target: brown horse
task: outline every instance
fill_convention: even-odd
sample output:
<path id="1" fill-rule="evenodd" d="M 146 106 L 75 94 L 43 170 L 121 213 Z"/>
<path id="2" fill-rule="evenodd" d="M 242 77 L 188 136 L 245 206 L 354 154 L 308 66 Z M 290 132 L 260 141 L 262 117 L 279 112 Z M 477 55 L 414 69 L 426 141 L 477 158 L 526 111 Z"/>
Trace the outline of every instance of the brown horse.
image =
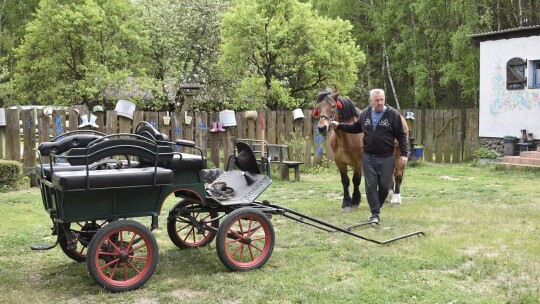
<path id="1" fill-rule="evenodd" d="M 320 134 L 325 137 L 330 132 L 329 140 L 329 144 L 334 156 L 334 161 L 340 172 L 344 195 L 342 202 L 342 212 L 350 212 L 351 208 L 357 208 L 361 200 L 361 196 L 359 186 L 361 181 L 362 165 L 363 143 L 363 134 L 350 134 L 337 129 L 332 132 L 329 126 L 330 121 L 336 121 L 344 123 L 350 123 L 357 120 L 361 111 L 355 107 L 354 103 L 349 99 L 340 97 L 339 93 L 333 94 L 329 92 L 321 92 L 317 98 L 317 105 L 313 112 L 313 116 L 319 119 L 317 127 Z M 350 181 L 347 171 L 348 166 L 353 167 L 353 175 L 352 179 L 353 185 L 353 192 L 352 199 L 349 191 Z"/>
<path id="2" fill-rule="evenodd" d="M 340 173 L 344 194 L 342 202 L 342 212 L 348 212 L 359 205 L 361 198 L 359 187 L 361 181 L 362 165 L 363 143 L 363 134 L 350 134 L 337 129 L 332 132 L 329 126 L 330 121 L 336 121 L 344 123 L 350 123 L 357 120 L 361 112 L 353 103 L 350 99 L 340 97 L 339 93 L 333 94 L 329 92 L 320 92 L 317 98 L 317 105 L 313 111 L 313 116 L 318 119 L 317 129 L 323 137 L 330 133 L 329 141 L 330 147 L 334 155 L 334 160 Z M 404 173 L 404 165 L 401 164 L 400 159 L 401 154 L 398 141 L 396 139 L 395 152 L 394 183 L 391 192 L 391 204 L 394 206 L 401 204 L 401 198 L 400 191 Z M 351 199 L 349 190 L 350 182 L 347 172 L 348 165 L 353 167 L 353 195 Z M 403 126 L 407 135 L 408 142 L 408 126 L 403 116 L 401 116 Z"/>
<path id="3" fill-rule="evenodd" d="M 399 141 L 395 140 L 395 152 L 394 150 L 395 163 L 393 177 L 394 175 L 394 181 L 393 186 L 391 190 L 387 199 L 390 200 L 392 206 L 399 206 L 401 203 L 401 185 L 403 180 L 405 165 L 401 164 L 400 159 L 401 153 L 399 145 Z M 405 117 L 401 116 L 402 123 L 404 130 L 407 135 L 407 144 L 409 141 L 409 129 Z"/>

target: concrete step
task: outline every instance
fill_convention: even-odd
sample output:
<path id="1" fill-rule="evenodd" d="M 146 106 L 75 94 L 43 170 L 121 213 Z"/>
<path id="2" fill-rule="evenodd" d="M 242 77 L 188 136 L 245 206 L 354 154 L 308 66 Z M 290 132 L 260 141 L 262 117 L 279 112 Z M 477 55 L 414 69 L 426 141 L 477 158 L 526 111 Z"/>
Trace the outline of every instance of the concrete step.
<path id="1" fill-rule="evenodd" d="M 536 158 L 540 159 L 540 152 L 538 151 L 522 151 L 524 152 L 520 152 L 520 157 L 529 158 Z"/>
<path id="2" fill-rule="evenodd" d="M 510 163 L 500 163 L 503 165 L 507 168 L 517 167 L 522 168 L 535 168 L 540 169 L 540 165 L 528 165 L 524 164 Z"/>
<path id="3" fill-rule="evenodd" d="M 532 166 L 536 166 L 540 167 L 540 158 L 531 158 L 519 156 L 504 156 L 502 160 L 502 164 L 509 165 L 519 165 Z M 522 154 L 524 153 L 523 151 Z"/>

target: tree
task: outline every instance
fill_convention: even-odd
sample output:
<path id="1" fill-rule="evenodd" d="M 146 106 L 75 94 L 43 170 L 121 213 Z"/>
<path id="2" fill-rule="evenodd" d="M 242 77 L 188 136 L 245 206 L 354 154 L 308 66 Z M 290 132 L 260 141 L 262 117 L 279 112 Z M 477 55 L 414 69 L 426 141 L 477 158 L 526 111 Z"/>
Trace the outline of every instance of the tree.
<path id="1" fill-rule="evenodd" d="M 221 22 L 222 12 L 226 10 L 230 0 L 201 0 L 197 1 L 183 0 L 145 0 L 138 3 L 143 8 L 143 20 L 151 39 L 151 66 L 148 72 L 159 84 L 163 91 L 162 104 L 171 110 L 182 107 L 187 107 L 183 98 L 182 85 L 186 83 L 202 85 L 196 107 L 204 109 L 219 108 L 228 87 L 222 82 L 216 66 L 220 52 L 220 42 L 219 23 Z"/>
<path id="2" fill-rule="evenodd" d="M 35 19 L 28 24 L 24 42 L 17 50 L 17 63 L 13 81 L 18 104 L 55 104 L 59 105 L 82 104 L 89 106 L 105 99 L 106 93 L 120 86 L 128 84 L 128 76 L 133 77 L 144 76 L 144 69 L 147 64 L 146 56 L 148 47 L 148 40 L 139 18 L 141 12 L 128 0 L 82 0 L 68 1 L 42 0 L 36 13 Z M 112 96 L 118 98 L 123 96 Z"/>
<path id="3" fill-rule="evenodd" d="M 0 0 L 0 105 L 11 98 L 13 92 L 11 82 L 12 72 L 15 65 L 14 50 L 21 42 L 24 35 L 24 27 L 32 19 L 32 14 L 38 5 L 39 0 L 16 1 Z"/>
<path id="4" fill-rule="evenodd" d="M 226 12 L 222 24 L 222 48 L 223 54 L 219 62 L 225 73 L 237 87 L 237 95 L 230 106 L 240 108 L 245 107 L 246 101 L 259 102 L 263 99 L 267 107 L 271 110 L 297 107 L 309 103 L 319 90 L 329 87 L 336 89 L 345 94 L 354 86 L 359 65 L 364 62 L 364 55 L 358 48 L 351 36 L 352 27 L 350 23 L 339 19 L 333 20 L 318 15 L 309 4 L 302 3 L 296 0 L 239 0 Z"/>

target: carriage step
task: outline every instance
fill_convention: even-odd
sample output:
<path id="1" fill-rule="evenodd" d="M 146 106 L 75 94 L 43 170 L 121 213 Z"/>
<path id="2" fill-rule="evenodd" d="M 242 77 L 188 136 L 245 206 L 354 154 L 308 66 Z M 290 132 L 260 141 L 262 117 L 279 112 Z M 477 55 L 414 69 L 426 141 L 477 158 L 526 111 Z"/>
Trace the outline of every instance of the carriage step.
<path id="1" fill-rule="evenodd" d="M 44 244 L 31 244 L 30 247 L 33 250 L 48 250 L 53 248 L 59 243 L 57 242 L 52 245 Z"/>

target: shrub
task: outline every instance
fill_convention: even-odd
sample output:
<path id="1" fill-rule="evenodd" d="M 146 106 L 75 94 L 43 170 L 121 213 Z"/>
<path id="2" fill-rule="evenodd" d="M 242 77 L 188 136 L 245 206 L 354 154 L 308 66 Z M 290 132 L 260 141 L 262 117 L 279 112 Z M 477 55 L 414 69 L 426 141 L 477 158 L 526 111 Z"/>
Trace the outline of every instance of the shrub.
<path id="1" fill-rule="evenodd" d="M 484 148 L 482 147 L 474 151 L 474 156 L 479 159 L 481 158 L 485 158 L 494 159 L 500 156 L 498 152 L 496 150 Z"/>
<path id="2" fill-rule="evenodd" d="M 20 177 L 22 173 L 22 166 L 20 162 L 9 160 L 0 160 L 0 191 L 8 191 L 16 189 L 21 182 Z"/>

